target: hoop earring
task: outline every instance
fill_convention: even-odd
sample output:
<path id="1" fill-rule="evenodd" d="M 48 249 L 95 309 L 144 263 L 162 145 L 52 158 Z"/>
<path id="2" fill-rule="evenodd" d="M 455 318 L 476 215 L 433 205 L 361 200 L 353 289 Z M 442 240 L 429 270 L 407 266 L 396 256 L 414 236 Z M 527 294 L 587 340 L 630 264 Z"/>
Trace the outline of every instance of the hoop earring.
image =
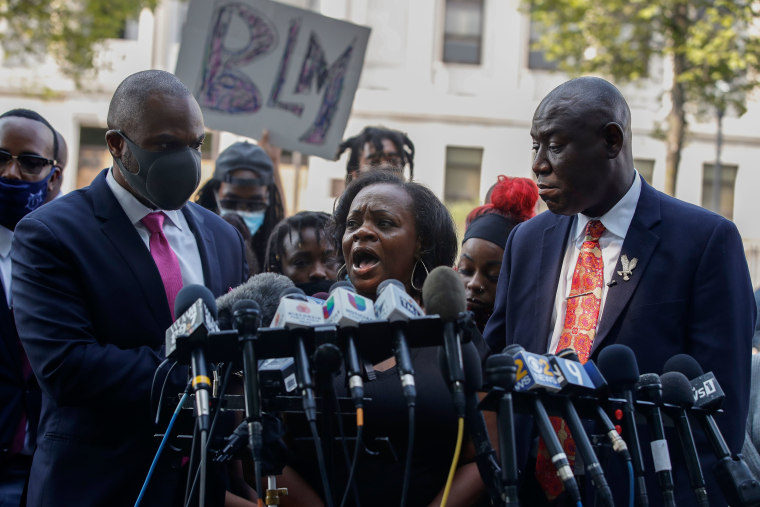
<path id="1" fill-rule="evenodd" d="M 419 292 L 422 292 L 422 288 L 419 288 L 415 286 L 414 281 L 417 265 L 421 263 L 426 274 L 426 278 L 429 274 L 429 272 L 422 258 L 418 258 L 414 265 L 412 275 L 411 273 L 411 278 L 410 283 L 412 288 Z"/>
<path id="2" fill-rule="evenodd" d="M 341 274 L 342 270 L 344 273 L 346 270 L 346 264 L 344 263 L 339 269 L 336 274 L 336 280 L 341 280 Z"/>

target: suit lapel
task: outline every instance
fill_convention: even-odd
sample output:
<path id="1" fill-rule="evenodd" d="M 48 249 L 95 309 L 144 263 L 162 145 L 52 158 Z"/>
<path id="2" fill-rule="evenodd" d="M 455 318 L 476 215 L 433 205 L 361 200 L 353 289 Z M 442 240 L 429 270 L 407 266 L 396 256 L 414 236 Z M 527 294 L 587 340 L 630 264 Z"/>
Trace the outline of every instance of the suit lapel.
<path id="1" fill-rule="evenodd" d="M 135 228 L 126 215 L 108 186 L 105 177 L 107 168 L 92 183 L 89 191 L 93 204 L 94 213 L 102 222 L 101 229 L 104 234 L 113 244 L 117 252 L 121 255 L 124 265 L 128 267 L 142 289 L 144 299 L 158 325 L 164 328 L 166 322 L 172 322 L 171 312 L 166 302 L 165 291 L 160 275 L 153 259 Z"/>
<path id="2" fill-rule="evenodd" d="M 632 297 L 650 262 L 652 256 L 661 238 L 651 230 L 660 220 L 660 202 L 654 189 L 645 182 L 642 177 L 642 188 L 635 212 L 622 246 L 620 256 L 611 280 L 614 284 L 609 287 L 602 316 L 592 348 L 592 354 L 607 337 Z M 626 282 L 618 272 L 623 269 L 621 259 L 624 254 L 629 259 L 638 258 L 637 267 Z"/>
<path id="3" fill-rule="evenodd" d="M 193 204 L 188 203 L 182 210 L 183 213 L 196 239 L 203 269 L 204 279 L 204 285 L 211 290 L 213 294 L 218 295 L 222 294 L 228 289 L 221 286 L 220 268 L 218 256 L 215 254 L 216 248 L 214 237 L 204 226 L 205 221 L 203 216 Z"/>
<path id="4" fill-rule="evenodd" d="M 562 216 L 557 215 L 556 221 L 544 230 L 539 249 L 541 255 L 539 269 L 537 274 L 538 278 L 537 289 L 535 296 L 536 300 L 534 306 L 536 311 L 533 321 L 536 331 L 529 349 L 526 345 L 527 350 L 542 351 L 547 348 L 547 342 L 551 332 L 551 320 L 565 249 L 566 241 L 574 221 L 574 217 Z"/>

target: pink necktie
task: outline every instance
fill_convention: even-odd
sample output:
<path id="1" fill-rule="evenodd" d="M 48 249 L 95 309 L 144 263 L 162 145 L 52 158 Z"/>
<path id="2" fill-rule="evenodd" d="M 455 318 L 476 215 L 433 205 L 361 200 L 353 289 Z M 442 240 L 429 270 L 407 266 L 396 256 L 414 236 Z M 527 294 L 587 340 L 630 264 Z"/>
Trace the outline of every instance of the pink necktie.
<path id="1" fill-rule="evenodd" d="M 168 304 L 174 320 L 174 304 L 177 294 L 183 285 L 181 272 L 178 260 L 174 252 L 171 248 L 163 231 L 163 224 L 165 217 L 162 211 L 147 214 L 141 221 L 150 232 L 149 249 L 161 276 L 165 288 Z"/>

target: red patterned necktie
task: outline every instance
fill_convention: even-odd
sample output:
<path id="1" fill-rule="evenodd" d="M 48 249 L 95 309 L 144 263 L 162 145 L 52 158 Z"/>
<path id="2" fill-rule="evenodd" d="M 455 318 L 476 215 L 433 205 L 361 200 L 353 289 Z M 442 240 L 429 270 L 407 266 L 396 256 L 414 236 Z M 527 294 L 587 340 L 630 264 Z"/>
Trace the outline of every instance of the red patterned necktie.
<path id="1" fill-rule="evenodd" d="M 171 248 L 163 231 L 163 224 L 165 217 L 162 211 L 147 214 L 141 221 L 150 232 L 149 249 L 161 276 L 165 288 L 168 304 L 174 320 L 174 304 L 177 294 L 183 285 L 181 272 L 178 260 L 174 252 Z"/>
<path id="2" fill-rule="evenodd" d="M 598 320 L 604 281 L 603 264 L 599 240 L 605 229 L 599 220 L 591 220 L 586 226 L 584 239 L 573 274 L 571 287 L 567 302 L 564 324 L 555 353 L 569 347 L 574 348 L 581 363 L 585 363 L 588 359 L 595 337 Z M 536 478 L 550 499 L 556 498 L 562 491 L 563 487 L 549 456 L 544 441 L 540 439 L 536 467 Z M 551 417 L 551 421 L 566 454 L 572 468 L 575 460 L 575 443 L 563 418 Z"/>

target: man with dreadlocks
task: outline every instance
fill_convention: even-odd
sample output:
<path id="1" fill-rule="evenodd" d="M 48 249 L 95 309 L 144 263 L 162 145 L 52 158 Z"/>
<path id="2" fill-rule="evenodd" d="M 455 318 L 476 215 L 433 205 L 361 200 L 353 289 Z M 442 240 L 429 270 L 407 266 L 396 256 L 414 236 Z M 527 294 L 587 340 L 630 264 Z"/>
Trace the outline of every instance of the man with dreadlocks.
<path id="1" fill-rule="evenodd" d="M 409 166 L 409 182 L 413 179 L 414 156 L 415 150 L 413 144 L 406 134 L 402 132 L 382 127 L 371 127 L 367 126 L 359 134 L 346 140 L 340 144 L 337 155 L 339 158 L 347 148 L 350 152 L 346 168 L 347 172 L 346 179 L 347 185 L 361 173 L 369 171 L 381 165 L 391 165 L 402 177 L 406 166 Z"/>
<path id="2" fill-rule="evenodd" d="M 321 292 L 328 292 L 330 286 L 335 280 L 341 262 L 334 246 L 325 235 L 325 228 L 330 218 L 326 212 L 302 211 L 281 221 L 276 225 L 269 238 L 266 253 L 267 271 L 285 275 L 309 295 Z"/>

